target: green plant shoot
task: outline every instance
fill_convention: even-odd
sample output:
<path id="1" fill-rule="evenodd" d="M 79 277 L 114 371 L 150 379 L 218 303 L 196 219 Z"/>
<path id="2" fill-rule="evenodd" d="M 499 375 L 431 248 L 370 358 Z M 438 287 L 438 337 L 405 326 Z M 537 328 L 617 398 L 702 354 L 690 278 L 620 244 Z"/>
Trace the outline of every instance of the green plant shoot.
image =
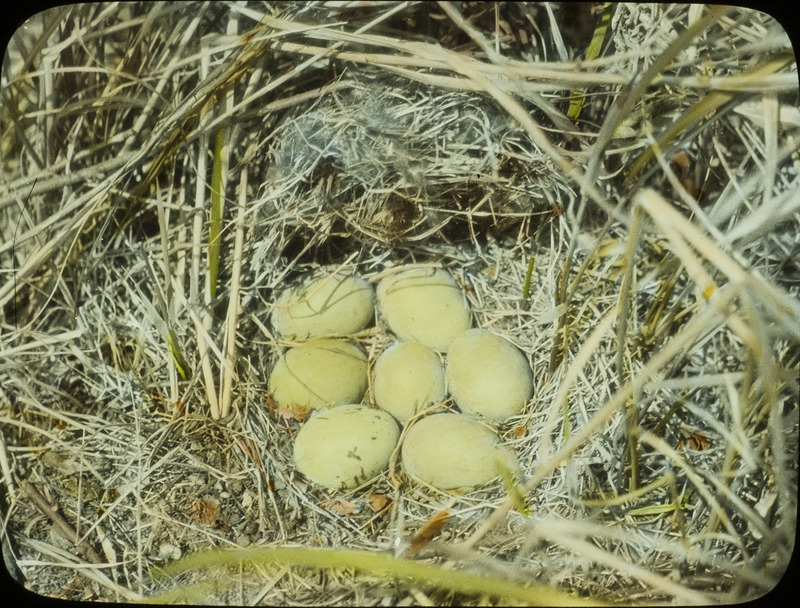
<path id="1" fill-rule="evenodd" d="M 530 291 L 532 280 L 533 273 L 535 266 L 535 255 L 531 255 L 528 262 L 526 273 L 523 286 L 523 299 L 526 300 L 530 297 Z"/>
<path id="2" fill-rule="evenodd" d="M 321 569 L 350 569 L 368 575 L 403 581 L 415 586 L 498 598 L 503 603 L 515 603 L 532 606 L 539 605 L 555 605 L 588 606 L 607 605 L 601 599 L 583 598 L 560 589 L 531 582 L 525 584 L 496 577 L 479 575 L 468 572 L 447 569 L 440 566 L 396 558 L 384 553 L 339 549 L 295 547 L 259 547 L 254 549 L 216 550 L 192 554 L 153 572 L 154 576 L 175 575 L 183 572 L 223 566 L 238 568 L 250 568 L 254 565 L 265 567 L 272 565 Z M 182 599 L 175 591 L 161 596 L 150 597 L 145 601 L 159 603 L 166 599 Z"/>
<path id="3" fill-rule="evenodd" d="M 693 498 L 693 494 L 690 492 L 682 496 L 679 502 L 672 502 L 645 506 L 628 511 L 627 515 L 634 517 L 643 517 L 675 512 L 679 510 L 684 510 L 688 509 Z"/>
<path id="4" fill-rule="evenodd" d="M 595 28 L 592 39 L 586 51 L 586 60 L 592 60 L 599 56 L 608 37 L 611 21 L 615 11 L 615 3 L 608 2 L 603 5 L 602 12 Z M 573 89 L 570 94 L 570 104 L 568 110 L 568 116 L 572 121 L 576 121 L 579 117 L 585 102 L 585 93 L 584 89 Z"/>
<path id="5" fill-rule="evenodd" d="M 187 380 L 191 377 L 191 371 L 188 364 L 183 355 L 176 336 L 173 330 L 169 328 L 167 335 L 167 345 L 170 355 L 178 373 L 182 379 Z"/>
<path id="6" fill-rule="evenodd" d="M 529 502 L 527 498 L 522 491 L 518 477 L 505 465 L 501 464 L 500 471 L 504 486 L 510 497 L 514 501 L 516 510 L 526 518 L 530 518 L 533 512 Z"/>

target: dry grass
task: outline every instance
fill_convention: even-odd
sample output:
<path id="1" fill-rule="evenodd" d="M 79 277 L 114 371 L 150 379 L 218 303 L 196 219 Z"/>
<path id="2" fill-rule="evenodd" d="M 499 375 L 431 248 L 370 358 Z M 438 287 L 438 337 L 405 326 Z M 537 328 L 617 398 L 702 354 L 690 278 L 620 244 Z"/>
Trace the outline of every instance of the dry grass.
<path id="1" fill-rule="evenodd" d="M 787 38 L 772 19 L 746 9 L 620 4 L 611 23 L 611 44 L 599 58 L 580 62 L 594 26 L 555 4 L 434 4 L 167 4 L 77 5 L 41 14 L 13 41 L 3 66 L 0 215 L 0 461 L 3 477 L 4 549 L 34 592 L 75 599 L 184 601 L 247 604 L 461 604 L 528 600 L 532 588 L 548 603 L 565 600 L 701 603 L 742 601 L 774 588 L 789 563 L 796 527 L 800 286 L 797 139 L 800 126 L 796 69 Z M 519 485 L 530 513 L 500 483 L 456 496 L 417 486 L 396 469 L 347 495 L 326 495 L 293 470 L 290 444 L 299 424 L 273 416 L 264 403 L 267 375 L 284 344 L 270 330 L 270 304 L 287 282 L 340 268 L 374 280 L 401 263 L 441 264 L 451 269 L 468 294 L 476 324 L 504 334 L 528 355 L 536 379 L 530 408 L 498 429 L 525 466 Z M 412 560 L 395 559 L 429 517 L 451 508 L 449 527 Z M 381 325 L 357 338 L 373 358 L 392 340 Z M 571 89 L 582 88 L 586 101 L 577 124 L 566 118 Z M 209 228 L 212 190 L 221 193 L 219 240 Z M 210 550 L 249 548 L 261 551 L 220 555 Z M 530 295 L 521 297 L 530 267 Z"/>

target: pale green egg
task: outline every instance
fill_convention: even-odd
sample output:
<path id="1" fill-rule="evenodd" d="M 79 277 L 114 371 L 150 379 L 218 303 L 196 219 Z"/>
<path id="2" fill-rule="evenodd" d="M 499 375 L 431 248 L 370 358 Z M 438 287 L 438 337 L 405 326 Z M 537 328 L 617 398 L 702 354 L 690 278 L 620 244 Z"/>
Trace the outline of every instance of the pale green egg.
<path id="1" fill-rule="evenodd" d="M 493 431 L 476 421 L 459 414 L 444 413 L 430 415 L 418 420 L 407 430 L 402 446 L 402 462 L 404 471 L 412 478 L 442 490 L 466 489 L 484 485 L 501 476 L 504 472 L 517 470 L 517 462 L 514 454 Z"/>
<path id="2" fill-rule="evenodd" d="M 362 405 L 347 404 L 319 411 L 306 421 L 296 435 L 294 447 L 294 461 L 297 469 L 311 481 L 332 490 L 352 488 L 369 481 L 387 469 L 390 458 L 400 437 L 400 430 L 394 418 L 387 412 Z"/>
<path id="3" fill-rule="evenodd" d="M 402 423 L 420 411 L 443 400 L 446 396 L 446 384 L 443 366 L 438 354 L 424 345 L 414 342 L 394 343 L 380 355 L 374 365 L 372 390 L 375 402 L 379 407 L 389 412 Z"/>
<path id="4" fill-rule="evenodd" d="M 521 412 L 533 393 L 533 375 L 527 360 L 520 350 L 505 338 L 483 329 L 474 329 L 463 333 L 452 342 L 446 356 L 446 374 L 449 390 L 462 412 L 474 413 L 496 421 L 503 421 Z"/>
<path id="5" fill-rule="evenodd" d="M 441 352 L 445 351 L 455 337 L 470 327 L 470 310 L 465 296 L 449 272 L 440 268 L 415 268 L 392 274 L 381 281 L 377 289 L 377 296 L 380 312 L 392 332 L 402 341 L 416 341 L 434 350 Z"/>
<path id="6" fill-rule="evenodd" d="M 273 326 L 280 337 L 303 339 L 327 336 L 346 336 L 355 334 L 366 328 L 374 318 L 374 290 L 369 283 L 360 278 L 342 274 L 333 274 L 314 280 L 308 281 L 299 287 L 287 290 L 278 298 L 273 311 Z"/>
<path id="7" fill-rule="evenodd" d="M 368 379 L 368 366 L 366 354 L 356 345 L 347 341 L 323 338 L 310 341 L 299 346 L 287 350 L 275 365 L 269 379 L 268 388 L 273 400 L 283 409 L 292 410 L 330 406 L 361 401 L 366 391 Z"/>

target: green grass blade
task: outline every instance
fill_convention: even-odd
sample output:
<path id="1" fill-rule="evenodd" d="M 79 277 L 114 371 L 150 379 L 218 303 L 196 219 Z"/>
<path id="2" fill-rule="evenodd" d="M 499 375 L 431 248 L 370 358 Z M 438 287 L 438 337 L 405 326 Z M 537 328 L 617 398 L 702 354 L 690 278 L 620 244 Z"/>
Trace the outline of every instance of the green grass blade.
<path id="1" fill-rule="evenodd" d="M 600 601 L 580 597 L 546 585 L 526 584 L 491 576 L 483 576 L 467 572 L 448 569 L 425 563 L 396 558 L 389 554 L 364 551 L 298 547 L 281 547 L 234 550 L 219 550 L 193 554 L 159 569 L 157 575 L 173 575 L 202 568 L 225 566 L 239 567 L 248 563 L 263 566 L 275 565 L 321 569 L 351 569 L 367 575 L 403 580 L 413 585 L 465 594 L 496 597 L 504 603 L 513 602 L 532 606 L 543 605 L 602 605 Z M 160 597 L 150 597 L 147 601 L 158 601 Z"/>
<path id="2" fill-rule="evenodd" d="M 607 2 L 603 5 L 602 13 L 599 18 L 590 43 L 586 52 L 586 59 L 591 60 L 599 57 L 610 32 L 610 26 L 616 7 L 615 3 Z M 577 121 L 585 103 L 585 89 L 573 89 L 570 94 L 570 104 L 568 110 L 568 117 L 573 121 Z"/>
<path id="3" fill-rule="evenodd" d="M 535 266 L 535 262 L 536 258 L 535 254 L 530 256 L 527 267 L 526 274 L 524 281 L 523 288 L 523 299 L 526 300 L 530 297 L 530 291 L 533 273 Z"/>
<path id="4" fill-rule="evenodd" d="M 173 330 L 169 328 L 167 335 L 167 345 L 169 352 L 177 371 L 183 380 L 188 380 L 191 376 L 191 370 L 183 355 L 176 336 Z"/>

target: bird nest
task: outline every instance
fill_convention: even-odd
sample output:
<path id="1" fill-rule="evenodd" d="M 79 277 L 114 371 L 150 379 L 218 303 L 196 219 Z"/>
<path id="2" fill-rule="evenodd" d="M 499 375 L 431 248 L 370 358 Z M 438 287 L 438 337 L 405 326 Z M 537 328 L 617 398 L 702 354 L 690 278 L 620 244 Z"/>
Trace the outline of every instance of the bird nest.
<path id="1" fill-rule="evenodd" d="M 325 3 L 94 3 L 56 8 L 33 17 L 12 39 L 3 64 L 0 217 L 0 389 L 3 549 L 11 574 L 35 593 L 78 599 L 274 604 L 477 604 L 485 602 L 735 602 L 763 595 L 777 584 L 789 564 L 796 526 L 799 352 L 798 86 L 792 46 L 776 20 L 748 9 L 659 4 Z M 275 408 L 266 389 L 269 372 L 287 343 L 271 327 L 271 307 L 285 287 L 317 274 L 345 271 L 372 282 L 405 263 L 445 267 L 468 296 L 474 324 L 504 336 L 524 353 L 534 373 L 534 394 L 522 413 L 492 427 L 514 451 L 522 472 L 460 494 L 420 486 L 392 464 L 380 477 L 349 492 L 326 492 L 303 478 L 292 462 L 292 441 L 303 420 Z M 381 324 L 355 337 L 372 361 L 393 339 Z"/>

